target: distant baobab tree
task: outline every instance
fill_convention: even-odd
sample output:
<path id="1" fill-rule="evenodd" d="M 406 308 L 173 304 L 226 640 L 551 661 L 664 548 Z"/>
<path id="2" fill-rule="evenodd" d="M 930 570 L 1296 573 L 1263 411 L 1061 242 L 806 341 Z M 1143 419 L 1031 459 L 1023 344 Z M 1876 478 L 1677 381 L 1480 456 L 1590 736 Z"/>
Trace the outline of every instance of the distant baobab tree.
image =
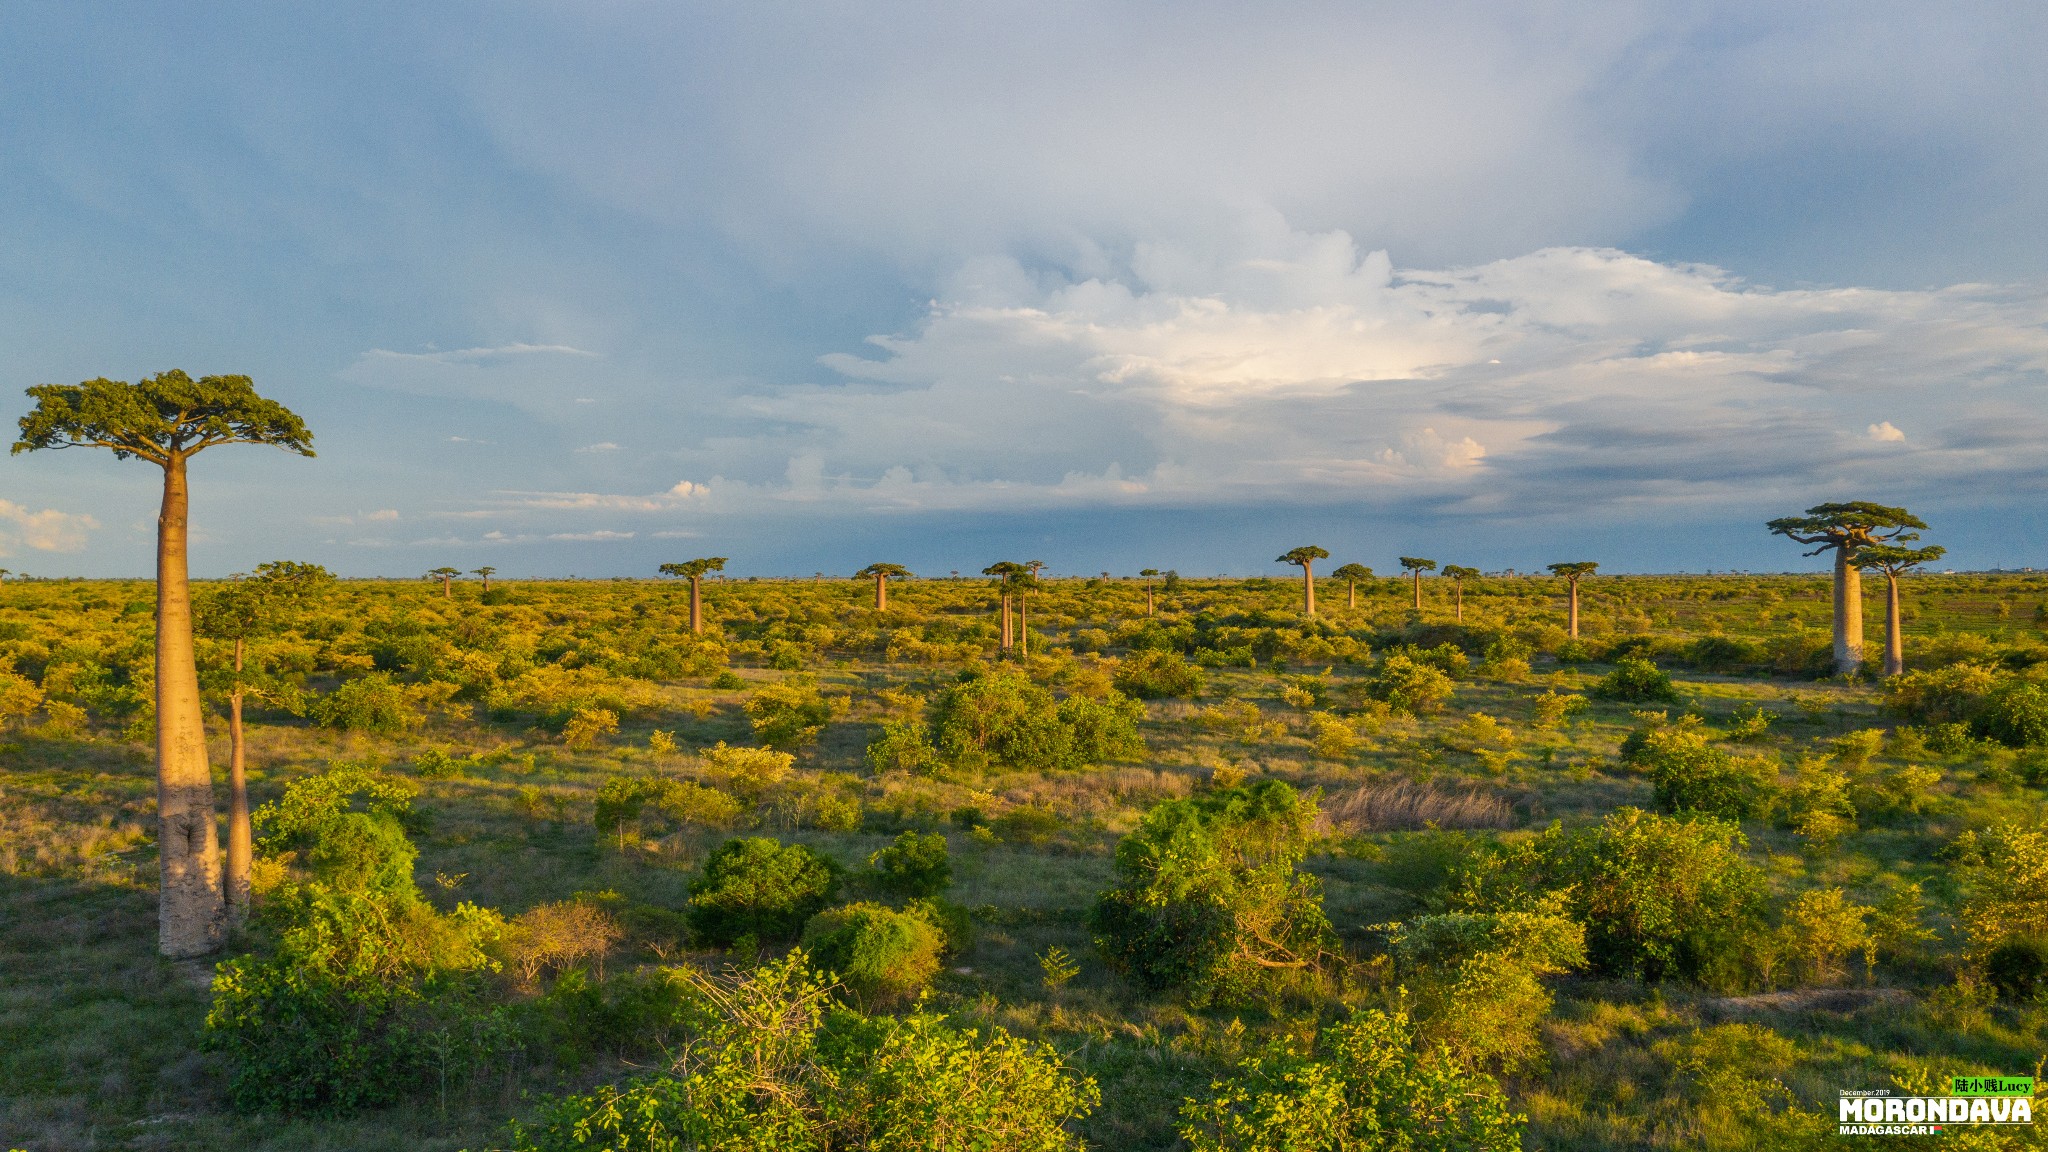
<path id="1" fill-rule="evenodd" d="M 1855 556 L 1864 548 L 1919 539 L 1915 529 L 1926 529 L 1925 523 L 1904 509 L 1863 502 L 1819 504 L 1808 509 L 1803 516 L 1777 518 L 1766 523 L 1770 531 L 1799 543 L 1818 545 L 1808 556 L 1834 551 L 1833 662 L 1838 675 L 1859 671 L 1863 658 L 1861 579 Z"/>
<path id="2" fill-rule="evenodd" d="M 195 380 L 175 369 L 132 384 L 100 378 L 74 385 L 38 385 L 27 390 L 37 407 L 19 421 L 20 434 L 11 451 L 89 447 L 110 449 L 118 459 L 141 458 L 163 469 L 163 491 L 157 531 L 156 692 L 160 896 L 158 949 L 169 958 L 203 955 L 220 947 L 225 925 L 220 849 L 194 647 L 188 565 L 189 459 L 216 445 L 243 443 L 277 446 L 310 457 L 312 436 L 299 416 L 258 394 L 248 376 L 208 376 Z"/>
<path id="3" fill-rule="evenodd" d="M 1568 617 L 1568 635 L 1575 640 L 1579 634 L 1579 582 L 1597 570 L 1599 562 L 1564 562 L 1546 565 L 1553 575 L 1567 580 L 1569 594 Z"/>
<path id="4" fill-rule="evenodd" d="M 1438 565 L 1434 560 L 1414 557 L 1400 557 L 1399 562 L 1404 571 L 1410 574 L 1413 585 L 1413 607 L 1419 613 L 1422 608 L 1422 596 L 1420 588 L 1420 576 L 1427 571 L 1435 571 Z"/>
<path id="5" fill-rule="evenodd" d="M 1276 561 L 1296 565 L 1302 568 L 1304 584 L 1304 614 L 1309 617 L 1315 617 L 1314 580 L 1312 570 L 1313 563 L 1330 555 L 1328 551 L 1318 546 L 1295 547 L 1278 557 Z"/>
<path id="6" fill-rule="evenodd" d="M 238 575 L 201 593 L 194 611 L 200 633 L 232 641 L 231 665 L 216 682 L 229 701 L 229 815 L 223 891 L 229 915 L 238 923 L 246 917 L 251 905 L 252 838 L 251 811 L 248 798 L 243 714 L 246 695 L 278 699 L 280 683 L 259 660 L 253 668 L 246 662 L 247 640 L 280 632 L 301 620 L 312 598 L 332 584 L 333 575 L 317 564 L 279 561 L 259 565 L 251 577 Z"/>
<path id="7" fill-rule="evenodd" d="M 701 634 L 703 625 L 701 587 L 702 578 L 709 572 L 722 572 L 727 561 L 726 557 L 706 557 L 679 563 L 663 563 L 658 569 L 661 574 L 673 577 L 686 578 L 689 583 L 689 606 L 691 630 L 693 634 Z"/>
<path id="8" fill-rule="evenodd" d="M 459 577 L 462 573 L 459 569 L 451 567 L 441 567 L 428 571 L 422 579 L 431 580 L 439 580 L 443 583 L 444 591 L 444 599 L 452 599 L 452 580 Z"/>
<path id="9" fill-rule="evenodd" d="M 491 566 L 485 566 L 470 570 L 472 574 L 479 576 L 482 583 L 481 589 L 483 593 L 488 593 L 490 586 L 490 580 L 497 570 Z"/>
<path id="10" fill-rule="evenodd" d="M 1154 587 L 1152 581 L 1160 575 L 1160 570 L 1153 568 L 1140 569 L 1140 575 L 1145 581 L 1145 588 L 1148 617 L 1155 615 Z"/>
<path id="11" fill-rule="evenodd" d="M 1027 572 L 1023 565 L 1008 561 L 1001 561 L 984 568 L 982 574 L 996 578 L 999 596 L 1000 628 L 1000 650 L 1006 652 L 1011 648 L 1013 643 L 1011 601 L 1019 580 Z"/>
<path id="12" fill-rule="evenodd" d="M 855 578 L 865 578 L 874 580 L 875 600 L 875 612 L 886 612 L 888 608 L 887 583 L 890 578 L 909 579 L 913 574 L 905 567 L 890 563 L 875 563 L 867 566 L 855 574 Z"/>
<path id="13" fill-rule="evenodd" d="M 1356 587 L 1361 582 L 1373 580 L 1376 576 L 1371 568 L 1355 563 L 1346 563 L 1329 574 L 1329 578 L 1345 580 L 1347 595 L 1347 608 L 1356 609 Z"/>
<path id="14" fill-rule="evenodd" d="M 1477 569 L 1460 565 L 1448 564 L 1442 568 L 1442 575 L 1453 582 L 1456 621 L 1462 624 L 1462 584 L 1467 579 L 1477 580 L 1481 574 Z"/>
<path id="15" fill-rule="evenodd" d="M 1023 563 L 1024 574 L 1018 581 L 1019 638 L 1021 654 L 1028 657 L 1029 652 L 1028 607 L 1028 592 L 1039 585 L 1040 573 L 1047 564 L 1039 559 Z"/>
<path id="16" fill-rule="evenodd" d="M 1903 646 L 1899 583 L 1900 576 L 1922 565 L 1931 563 L 1945 555 L 1945 548 L 1938 546 L 1907 548 L 1892 544 L 1870 545 L 1859 550 L 1855 562 L 1860 569 L 1881 571 L 1887 580 L 1886 616 L 1887 625 L 1886 646 L 1882 674 L 1887 677 L 1903 674 Z"/>

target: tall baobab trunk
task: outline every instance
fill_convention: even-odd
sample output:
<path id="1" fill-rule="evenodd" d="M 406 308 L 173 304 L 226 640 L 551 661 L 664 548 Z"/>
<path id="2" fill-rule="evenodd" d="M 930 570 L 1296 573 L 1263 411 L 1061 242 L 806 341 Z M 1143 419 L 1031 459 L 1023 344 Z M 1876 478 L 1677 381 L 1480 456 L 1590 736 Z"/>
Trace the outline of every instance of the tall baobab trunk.
<path id="1" fill-rule="evenodd" d="M 1851 561 L 1851 550 L 1839 545 L 1835 550 L 1833 621 L 1834 627 L 1834 666 L 1838 674 L 1854 673 L 1861 668 L 1863 657 L 1862 601 L 1860 571 Z"/>
<path id="2" fill-rule="evenodd" d="M 185 457 L 172 454 L 164 465 L 164 489 L 159 522 L 157 572 L 156 686 L 160 881 L 160 951 L 170 958 L 187 958 L 216 951 L 222 940 L 224 910 L 220 850 L 194 651 L 187 554 L 189 493 Z"/>
<path id="3" fill-rule="evenodd" d="M 1462 582 L 1454 582 L 1455 621 L 1462 624 Z"/>
<path id="4" fill-rule="evenodd" d="M 1412 575 L 1413 593 L 1413 609 L 1419 613 L 1423 608 L 1420 587 L 1421 570 L 1417 569 Z"/>
<path id="5" fill-rule="evenodd" d="M 1347 609 L 1356 609 L 1356 582 L 1355 581 L 1347 581 Z"/>
<path id="6" fill-rule="evenodd" d="M 442 578 L 444 586 L 444 600 L 448 600 L 452 601 L 452 577 L 444 575 Z"/>
<path id="7" fill-rule="evenodd" d="M 691 576 L 689 580 L 690 586 L 690 623 L 693 634 L 701 634 L 702 626 L 701 576 Z"/>
<path id="8" fill-rule="evenodd" d="M 1577 639 L 1579 635 L 1579 587 L 1577 579 L 1568 581 L 1568 634 L 1571 639 Z"/>
<path id="9" fill-rule="evenodd" d="M 999 609 L 1001 618 L 1000 637 L 1001 650 L 1006 652 L 1012 647 L 1013 639 L 1010 606 L 1010 594 L 1006 591 L 999 593 Z"/>
<path id="10" fill-rule="evenodd" d="M 877 575 L 876 582 L 875 608 L 876 612 L 885 612 L 888 606 L 887 599 L 887 575 Z"/>
<path id="11" fill-rule="evenodd" d="M 1883 675 L 1887 677 L 1903 674 L 1903 643 L 1901 621 L 1900 596 L 1897 573 L 1887 570 L 1887 591 L 1886 620 L 1887 624 L 1886 645 L 1883 666 Z"/>
<path id="12" fill-rule="evenodd" d="M 1154 594 L 1154 588 L 1149 582 L 1146 587 L 1147 613 L 1148 617 L 1155 615 Z"/>
<path id="13" fill-rule="evenodd" d="M 229 700 L 230 767 L 229 775 L 230 791 L 226 858 L 225 899 L 229 915 L 238 922 L 245 918 L 251 903 L 252 831 L 246 781 L 243 717 L 244 694 L 239 678 L 244 666 L 244 639 L 237 636 L 234 647 L 234 667 L 236 682 Z"/>
<path id="14" fill-rule="evenodd" d="M 1312 572 L 1312 563 L 1303 563 L 1304 591 L 1304 611 L 1306 616 L 1313 618 L 1316 614 L 1314 582 Z"/>

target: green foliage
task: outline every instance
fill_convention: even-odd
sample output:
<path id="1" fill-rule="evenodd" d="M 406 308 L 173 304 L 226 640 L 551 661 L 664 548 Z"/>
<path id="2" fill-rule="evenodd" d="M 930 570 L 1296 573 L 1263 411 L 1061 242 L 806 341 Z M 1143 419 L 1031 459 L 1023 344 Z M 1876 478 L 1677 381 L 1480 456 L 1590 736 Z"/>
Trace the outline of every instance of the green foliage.
<path id="1" fill-rule="evenodd" d="M 814 684 L 795 680 L 761 687 L 749 697 L 744 706 L 756 738 L 765 746 L 782 751 L 793 751 L 814 743 L 831 717 L 831 707 L 820 696 Z"/>
<path id="2" fill-rule="evenodd" d="M 682 1149 L 871 1150 L 875 1152 L 1079 1152 L 1082 1143 L 1067 1129 L 1100 1102 L 1093 1081 L 1068 1075 L 1051 1049 L 1002 1031 L 959 1030 L 926 1011 L 898 1019 L 829 1008 L 829 986 L 810 971 L 801 951 L 749 974 L 716 980 L 679 968 L 669 978 L 685 987 L 690 1009 L 668 1068 L 624 1084 L 545 1102 L 534 1125 L 514 1125 L 511 1146 L 519 1152 L 571 1152 L 600 1146 L 622 1152 L 678 1152 Z"/>
<path id="3" fill-rule="evenodd" d="M 405 688 L 385 672 L 371 672 L 347 682 L 315 701 L 311 708 L 311 718 L 321 725 L 351 731 L 398 733 L 418 727 L 425 722 Z"/>
<path id="4" fill-rule="evenodd" d="M 1521 1148 L 1523 1117 L 1514 1114 L 1500 1086 L 1489 1076 L 1467 1068 L 1443 1050 L 1418 1054 L 1407 1016 L 1368 1010 L 1323 1030 L 1309 1049 L 1285 1041 L 1239 1062 L 1232 1074 L 1213 1083 L 1210 1098 L 1183 1102 L 1181 1134 L 1194 1152 L 1305 1152 L 1312 1149 L 1399 1150 L 1403 1152 L 1514 1152 Z"/>
<path id="5" fill-rule="evenodd" d="M 1388 942 L 1399 975 L 1411 993 L 1425 1039 L 1444 1048 L 1469 1066 L 1513 1070 L 1538 1061 L 1545 1055 L 1538 1029 L 1554 1002 L 1540 978 L 1572 971 L 1586 964 L 1585 927 L 1552 909 L 1539 912 L 1444 913 L 1421 917 L 1392 928 Z"/>
<path id="6" fill-rule="evenodd" d="M 805 928 L 801 944 L 823 970 L 834 974 L 860 1002 L 871 1007 L 900 1002 L 923 990 L 938 971 L 947 940 L 941 929 L 916 910 L 898 911 L 881 904 L 861 902 L 827 910 L 812 918 Z"/>
<path id="7" fill-rule="evenodd" d="M 1746 841 L 1734 825 L 1710 818 L 1676 819 L 1622 807 L 1593 828 L 1569 833 L 1555 824 L 1528 843 L 1511 844 L 1465 868 L 1459 903 L 1475 910 L 1540 908 L 1561 893 L 1566 911 L 1586 928 L 1589 966 L 1601 974 L 1655 981 L 1674 978 L 1717 987 L 1741 986 L 1751 976 L 1750 942 L 1761 928 L 1766 886 L 1761 872 L 1741 857 Z"/>
<path id="8" fill-rule="evenodd" d="M 1193 699 L 1201 694 L 1205 682 L 1200 668 L 1190 665 L 1180 653 L 1163 650 L 1144 650 L 1131 653 L 1118 662 L 1114 678 L 1115 688 L 1126 695 L 1141 699 L 1180 698 Z"/>
<path id="9" fill-rule="evenodd" d="M 2010 679 L 1994 689 L 1972 719 L 1972 730 L 1979 736 L 2015 748 L 2048 746 L 2048 687 L 2036 682 Z"/>
<path id="10" fill-rule="evenodd" d="M 1976 832 L 1965 832 L 1947 853 L 1960 867 L 1966 896 L 1958 919 L 1966 937 L 1966 956 L 2009 997 L 2032 999 L 2048 986 L 2048 829 L 2007 822 Z"/>
<path id="11" fill-rule="evenodd" d="M 1098 946 L 1112 966 L 1150 989 L 1182 989 L 1195 1001 L 1240 1002 L 1274 988 L 1283 975 L 1315 967 L 1330 944 L 1332 932 L 1322 910 L 1320 882 L 1295 870 L 1306 851 L 1316 813 L 1316 803 L 1280 781 L 1267 780 L 1158 805 L 1116 847 L 1117 886 L 1101 894 L 1092 915 Z"/>
<path id="12" fill-rule="evenodd" d="M 1369 696 L 1388 705 L 1393 711 L 1409 715 L 1419 715 L 1438 710 L 1455 689 L 1451 677 L 1438 668 L 1398 653 L 1384 657 L 1365 686 Z"/>
<path id="13" fill-rule="evenodd" d="M 727 948 L 746 936 L 763 943 L 794 941 L 807 920 L 828 905 L 838 890 L 840 869 L 834 861 L 805 845 L 783 845 L 769 837 L 746 837 L 727 841 L 710 855 L 700 876 L 690 886 L 689 917 L 692 928 L 706 943 Z"/>
<path id="14" fill-rule="evenodd" d="M 37 406 L 19 421 L 20 437 L 11 451 L 82 446 L 110 448 L 120 460 L 137 457 L 159 463 L 174 455 L 187 456 L 214 445 L 229 443 L 270 444 L 312 457 L 312 436 L 299 418 L 284 407 L 255 393 L 249 376 L 206 376 L 195 380 L 175 368 L 131 384 L 99 378 L 76 385 L 37 385 L 26 390 Z"/>
<path id="15" fill-rule="evenodd" d="M 1677 724 L 1654 720 L 1636 728 L 1622 745 L 1623 759 L 1645 773 L 1652 781 L 1660 810 L 1670 813 L 1695 813 L 1732 820 L 1764 815 L 1776 804 L 1776 766 L 1760 758 L 1737 757 L 1708 743 L 1707 733 L 1695 717 L 1683 717 Z"/>
<path id="16" fill-rule="evenodd" d="M 868 764 L 875 773 L 904 772 L 916 774 L 929 774 L 941 766 L 938 752 L 927 735 L 924 724 L 913 720 L 892 720 L 884 723 L 880 735 L 866 746 L 865 755 Z"/>
<path id="17" fill-rule="evenodd" d="M 399 824 L 412 796 L 403 785 L 359 770 L 345 769 L 296 781 L 254 817 L 266 851 L 303 867 L 262 894 L 256 921 L 276 943 L 270 956 L 244 956 L 219 965 L 204 1044 L 229 1062 L 229 1097 L 238 1107 L 293 1112 L 342 1111 L 388 1103 L 452 1074 L 468 1074 L 511 1043 L 503 1016 L 487 1006 L 478 976 L 490 967 L 486 949 L 504 930 L 497 914 L 465 904 L 443 915 L 421 900 L 410 873 L 416 853 Z"/>
<path id="18" fill-rule="evenodd" d="M 1668 674 L 1659 669 L 1652 660 L 1639 656 L 1626 656 L 1618 660 L 1613 671 L 1599 681 L 1593 689 L 1593 695 L 1602 699 L 1632 702 L 1676 702 L 1678 697 Z"/>
<path id="19" fill-rule="evenodd" d="M 937 697 L 933 709 L 933 742 L 946 762 L 968 770 L 994 765 L 1025 770 L 1071 770 L 1093 763 L 1133 759 L 1145 750 L 1137 726 L 1143 715 L 1142 705 L 1113 692 L 1103 699 L 1075 696 L 1056 702 L 1050 692 L 1015 672 L 1002 672 L 951 685 Z"/>
<path id="20" fill-rule="evenodd" d="M 664 777 L 616 777 L 607 779 L 598 789 L 593 822 L 602 837 L 613 837 L 621 846 L 646 834 L 649 816 L 657 816 L 673 826 L 718 829 L 734 827 L 744 814 L 739 800 L 725 791 L 693 782 Z"/>
<path id="21" fill-rule="evenodd" d="M 890 844 L 869 856 L 869 881 L 889 894 L 908 899 L 937 897 L 951 884 L 952 871 L 946 838 L 941 834 L 905 831 Z"/>

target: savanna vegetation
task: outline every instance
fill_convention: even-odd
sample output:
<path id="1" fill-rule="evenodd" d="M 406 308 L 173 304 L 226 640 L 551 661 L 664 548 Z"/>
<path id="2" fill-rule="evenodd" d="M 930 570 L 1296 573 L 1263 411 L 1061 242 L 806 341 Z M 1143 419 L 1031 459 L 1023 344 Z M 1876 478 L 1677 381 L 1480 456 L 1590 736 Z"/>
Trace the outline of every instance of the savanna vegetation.
<path id="1" fill-rule="evenodd" d="M 1935 1093 L 1955 1074 L 2041 1074 L 2048 1020 L 2048 576 L 1924 574 L 1912 515 L 1873 504 L 1822 505 L 1769 528 L 1836 555 L 1833 576 L 1616 577 L 1583 560 L 1516 577 L 1404 556 L 1394 580 L 1347 562 L 1342 606 L 1314 599 L 1315 546 L 1284 553 L 1303 580 L 1051 579 L 1040 561 L 990 563 L 983 579 L 920 580 L 888 563 L 833 582 L 730 579 L 719 556 L 661 566 L 680 581 L 467 581 L 451 566 L 410 581 L 337 581 L 316 566 L 281 560 L 226 582 L 184 579 L 184 460 L 213 443 L 309 448 L 304 428 L 237 377 L 43 389 L 21 447 L 105 446 L 164 468 L 158 581 L 12 580 L 0 590 L 0 1138 L 20 1148 L 1201 1149 L 1797 1148 L 1831 1146 L 1839 1088 Z M 1888 650 L 1865 649 L 1859 571 L 1885 574 Z M 2039 1147 L 2024 1126 L 1950 1133 L 1962 1147 Z"/>

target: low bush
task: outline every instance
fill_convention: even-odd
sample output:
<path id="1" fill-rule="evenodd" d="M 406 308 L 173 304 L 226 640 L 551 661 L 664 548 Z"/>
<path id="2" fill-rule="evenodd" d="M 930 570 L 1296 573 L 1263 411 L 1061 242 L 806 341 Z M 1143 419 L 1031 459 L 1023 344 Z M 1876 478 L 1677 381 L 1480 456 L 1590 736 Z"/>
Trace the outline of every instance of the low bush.
<path id="1" fill-rule="evenodd" d="M 1200 668 L 1189 664 L 1178 652 L 1159 650 L 1133 651 L 1118 663 L 1113 682 L 1117 690 L 1138 699 L 1181 698 L 1191 699 L 1201 694 L 1204 681 Z"/>
<path id="2" fill-rule="evenodd" d="M 746 936 L 764 944 L 793 941 L 810 918 L 827 906 L 838 891 L 840 868 L 834 861 L 805 845 L 783 845 L 772 838 L 749 837 L 730 840 L 711 853 L 700 876 L 690 886 L 689 917 L 692 928 L 705 943 L 728 948 Z"/>
<path id="3" fill-rule="evenodd" d="M 1383 702 L 1396 712 L 1408 715 L 1419 715 L 1437 710 L 1452 695 L 1454 684 L 1450 676 L 1438 668 L 1418 661 L 1407 655 L 1395 653 L 1384 657 L 1367 682 L 1367 691 L 1371 698 Z"/>
<path id="4" fill-rule="evenodd" d="M 869 881 L 885 892 L 904 899 L 939 897 L 950 884 L 952 872 L 947 842 L 943 834 L 905 831 L 892 843 L 869 856 Z"/>
<path id="5" fill-rule="evenodd" d="M 769 748 L 788 753 L 814 743 L 831 717 L 831 706 L 821 697 L 814 684 L 793 680 L 761 687 L 746 700 L 744 708 L 756 738 Z"/>
<path id="6" fill-rule="evenodd" d="M 1208 1098 L 1183 1102 L 1181 1135 L 1193 1152 L 1299 1152 L 1310 1149 L 1398 1149 L 1402 1152 L 1515 1152 L 1521 1148 L 1524 1117 L 1514 1113 L 1495 1079 L 1467 1067 L 1444 1051 L 1419 1052 L 1407 1015 L 1368 1010 L 1321 1031 L 1309 1047 L 1285 1040 L 1238 1062 L 1230 1074 L 1213 1082 Z"/>
<path id="7" fill-rule="evenodd" d="M 1625 656 L 1618 661 L 1614 670 L 1600 680 L 1592 690 L 1593 695 L 1602 699 L 1631 702 L 1677 702 L 1678 696 L 1668 674 L 1659 669 L 1652 660 L 1639 656 Z"/>
<path id="8" fill-rule="evenodd" d="M 876 903 L 858 903 L 823 911 L 808 922 L 801 942 L 819 968 L 831 973 L 865 1006 L 876 1007 L 902 1002 L 924 989 L 938 972 L 947 941 L 941 929 L 916 911 L 898 911 Z"/>
<path id="9" fill-rule="evenodd" d="M 419 727 L 425 722 L 406 689 L 386 672 L 372 672 L 347 682 L 312 703 L 310 716 L 319 725 L 351 731 L 397 733 Z"/>

